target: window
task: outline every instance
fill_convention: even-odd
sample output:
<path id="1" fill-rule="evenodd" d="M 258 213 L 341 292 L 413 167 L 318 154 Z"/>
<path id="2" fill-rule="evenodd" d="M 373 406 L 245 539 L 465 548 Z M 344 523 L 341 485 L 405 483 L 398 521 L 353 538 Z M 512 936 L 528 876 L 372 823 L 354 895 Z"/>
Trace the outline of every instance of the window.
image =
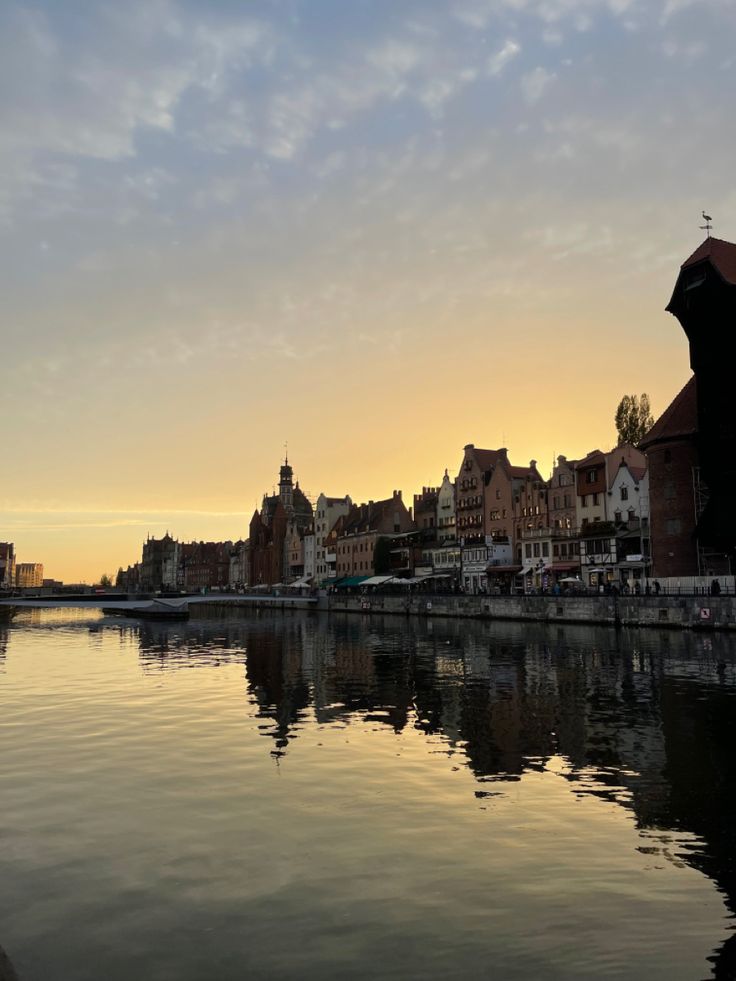
<path id="1" fill-rule="evenodd" d="M 666 448 L 663 455 L 663 459 L 665 464 L 671 463 L 671 450 L 667 449 Z"/>
<path id="2" fill-rule="evenodd" d="M 496 489 L 496 499 L 499 500 L 500 500 L 501 496 L 501 492 L 500 489 Z"/>
<path id="3" fill-rule="evenodd" d="M 560 553 L 560 546 L 554 543 L 553 548 L 553 556 L 554 558 L 558 558 Z"/>
<path id="4" fill-rule="evenodd" d="M 591 484 L 595 483 L 597 479 L 597 469 L 590 469 L 587 474 L 587 482 Z"/>
<path id="5" fill-rule="evenodd" d="M 525 555 L 527 558 L 531 558 L 531 544 L 526 542 L 525 547 Z"/>
<path id="6" fill-rule="evenodd" d="M 593 506 L 597 506 L 599 502 L 598 497 L 599 499 L 599 497 L 598 493 L 594 493 L 592 496 L 593 502 L 592 500 Z"/>
<path id="7" fill-rule="evenodd" d="M 617 510 L 614 514 L 614 519 L 616 523 L 620 523 L 622 519 L 622 516 L 621 511 Z"/>
<path id="8" fill-rule="evenodd" d="M 628 487 L 622 486 L 620 489 L 620 498 L 622 502 L 628 500 Z"/>
<path id="9" fill-rule="evenodd" d="M 587 505 L 587 495 L 583 494 L 585 495 L 582 495 L 582 507 L 586 507 Z"/>
<path id="10" fill-rule="evenodd" d="M 542 556 L 545 557 L 549 557 L 549 542 L 543 542 L 542 545 Z"/>
<path id="11" fill-rule="evenodd" d="M 535 558 L 540 556 L 540 543 L 538 542 L 534 542 L 533 545 L 533 553 Z"/>
<path id="12" fill-rule="evenodd" d="M 680 519 L 667 519 L 665 525 L 666 529 L 666 533 L 672 535 L 679 534 L 681 529 L 681 524 Z"/>

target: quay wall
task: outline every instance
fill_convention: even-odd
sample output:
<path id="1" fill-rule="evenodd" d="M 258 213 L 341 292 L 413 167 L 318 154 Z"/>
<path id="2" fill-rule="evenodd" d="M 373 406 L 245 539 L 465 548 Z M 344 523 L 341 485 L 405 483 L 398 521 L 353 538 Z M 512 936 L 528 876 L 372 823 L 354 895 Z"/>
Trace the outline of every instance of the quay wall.
<path id="1" fill-rule="evenodd" d="M 331 595 L 328 608 L 333 612 L 373 613 L 435 617 L 473 618 L 562 623 L 593 623 L 622 626 L 694 629 L 717 629 L 736 630 L 736 596 L 635 596 L 629 597 L 613 596 L 415 596 L 411 598 L 393 595 L 364 597 Z"/>

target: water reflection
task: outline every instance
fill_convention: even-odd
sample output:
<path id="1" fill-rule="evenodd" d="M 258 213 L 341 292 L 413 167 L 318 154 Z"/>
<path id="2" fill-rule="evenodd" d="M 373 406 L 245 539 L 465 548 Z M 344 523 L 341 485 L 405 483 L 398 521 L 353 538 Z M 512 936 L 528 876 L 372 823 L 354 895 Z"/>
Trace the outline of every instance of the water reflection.
<path id="1" fill-rule="evenodd" d="M 639 829 L 651 831 L 645 850 L 655 862 L 684 860 L 715 881 L 736 910 L 736 711 L 736 647 L 733 636 L 670 632 L 611 632 L 608 628 L 414 621 L 344 616 L 236 619 L 192 622 L 188 626 L 144 624 L 119 628 L 137 633 L 144 671 L 170 670 L 235 660 L 243 662 L 248 696 L 257 707 L 275 759 L 298 750 L 298 733 L 310 714 L 322 725 L 347 725 L 354 719 L 399 731 L 410 725 L 430 736 L 440 736 L 451 764 L 468 766 L 480 784 L 476 795 L 491 807 L 495 789 L 553 761 L 578 794 L 599 796 L 634 811 Z M 736 945 L 730 939 L 715 956 L 714 971 L 718 978 L 736 978 Z M 671 835 L 686 836 L 674 848 Z"/>
<path id="2" fill-rule="evenodd" d="M 605 628 L 415 620 L 350 616 L 256 616 L 162 624 L 103 618 L 93 612 L 50 614 L 32 610 L 0 633 L 0 671 L 12 672 L 15 631 L 26 630 L 24 644 L 36 630 L 86 632 L 91 649 L 131 651 L 132 670 L 158 688 L 172 671 L 190 693 L 200 677 L 242 687 L 241 700 L 258 725 L 251 744 L 260 766 L 272 773 L 286 759 L 303 761 L 306 773 L 327 773 L 326 764 L 315 760 L 315 731 L 344 730 L 346 741 L 358 728 L 376 746 L 408 733 L 446 769 L 473 774 L 470 807 L 495 814 L 514 793 L 525 775 L 553 772 L 578 802 L 599 798 L 613 811 L 632 815 L 641 834 L 633 840 L 652 870 L 684 863 L 718 884 L 732 912 L 736 909 L 736 777 L 733 751 L 736 744 L 736 641 L 729 635 L 645 631 L 615 632 Z M 178 703 L 163 701 L 153 721 L 162 727 L 151 737 L 132 725 L 128 738 L 141 741 L 140 759 L 149 760 L 162 732 L 174 731 L 182 709 Z M 731 938 L 713 956 L 714 977 L 736 978 L 736 949 Z M 102 719 L 112 732 L 125 731 L 124 699 L 108 701 Z M 214 757 L 209 743 L 193 741 L 187 747 L 209 773 Z M 226 797 L 220 812 L 237 818 L 239 808 Z M 238 772 L 231 760 L 221 771 L 224 785 Z M 90 704 L 72 688 L 63 697 Z M 103 732 L 96 715 L 89 731 Z M 163 771 L 155 777 L 182 784 Z M 520 857 L 515 852 L 508 860 L 511 870 Z M 107 749 L 126 745 L 120 736 Z M 265 821 L 252 832 L 264 834 Z M 590 832 L 581 821 L 581 838 Z"/>

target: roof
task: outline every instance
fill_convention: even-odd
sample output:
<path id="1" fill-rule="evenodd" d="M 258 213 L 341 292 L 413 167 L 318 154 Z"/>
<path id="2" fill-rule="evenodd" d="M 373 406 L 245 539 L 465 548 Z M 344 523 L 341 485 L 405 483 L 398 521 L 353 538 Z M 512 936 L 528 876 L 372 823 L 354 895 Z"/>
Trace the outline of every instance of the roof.
<path id="1" fill-rule="evenodd" d="M 693 375 L 655 423 L 640 444 L 640 448 L 648 448 L 655 444 L 672 440 L 694 436 L 698 430 L 696 392 L 696 379 Z"/>
<path id="2" fill-rule="evenodd" d="M 585 457 L 574 464 L 574 469 L 582 469 L 589 466 L 602 464 L 605 459 L 603 452 L 599 448 L 588 453 Z"/>
<path id="3" fill-rule="evenodd" d="M 493 469 L 497 463 L 500 457 L 504 455 L 505 451 L 499 450 L 477 448 L 473 445 L 468 444 L 465 448 L 475 460 L 481 470 L 485 472 Z"/>
<path id="4" fill-rule="evenodd" d="M 685 269 L 702 261 L 709 260 L 726 282 L 736 286 L 736 244 L 709 236 L 682 265 L 680 269 Z"/>

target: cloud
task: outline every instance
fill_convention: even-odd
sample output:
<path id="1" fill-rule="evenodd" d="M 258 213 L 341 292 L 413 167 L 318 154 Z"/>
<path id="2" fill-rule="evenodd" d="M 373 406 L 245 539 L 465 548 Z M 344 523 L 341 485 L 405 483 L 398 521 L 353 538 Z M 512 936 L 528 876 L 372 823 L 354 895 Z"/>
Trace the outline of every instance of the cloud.
<path id="1" fill-rule="evenodd" d="M 533 104 L 541 99 L 549 85 L 556 79 L 556 73 L 551 73 L 539 65 L 531 72 L 526 74 L 522 77 L 521 84 L 522 95 L 527 104 Z"/>
<path id="2" fill-rule="evenodd" d="M 517 56 L 521 50 L 520 45 L 515 41 L 510 39 L 505 41 L 502 47 L 496 53 L 489 57 L 487 64 L 487 70 L 489 75 L 496 76 L 502 72 L 507 63 Z"/>

